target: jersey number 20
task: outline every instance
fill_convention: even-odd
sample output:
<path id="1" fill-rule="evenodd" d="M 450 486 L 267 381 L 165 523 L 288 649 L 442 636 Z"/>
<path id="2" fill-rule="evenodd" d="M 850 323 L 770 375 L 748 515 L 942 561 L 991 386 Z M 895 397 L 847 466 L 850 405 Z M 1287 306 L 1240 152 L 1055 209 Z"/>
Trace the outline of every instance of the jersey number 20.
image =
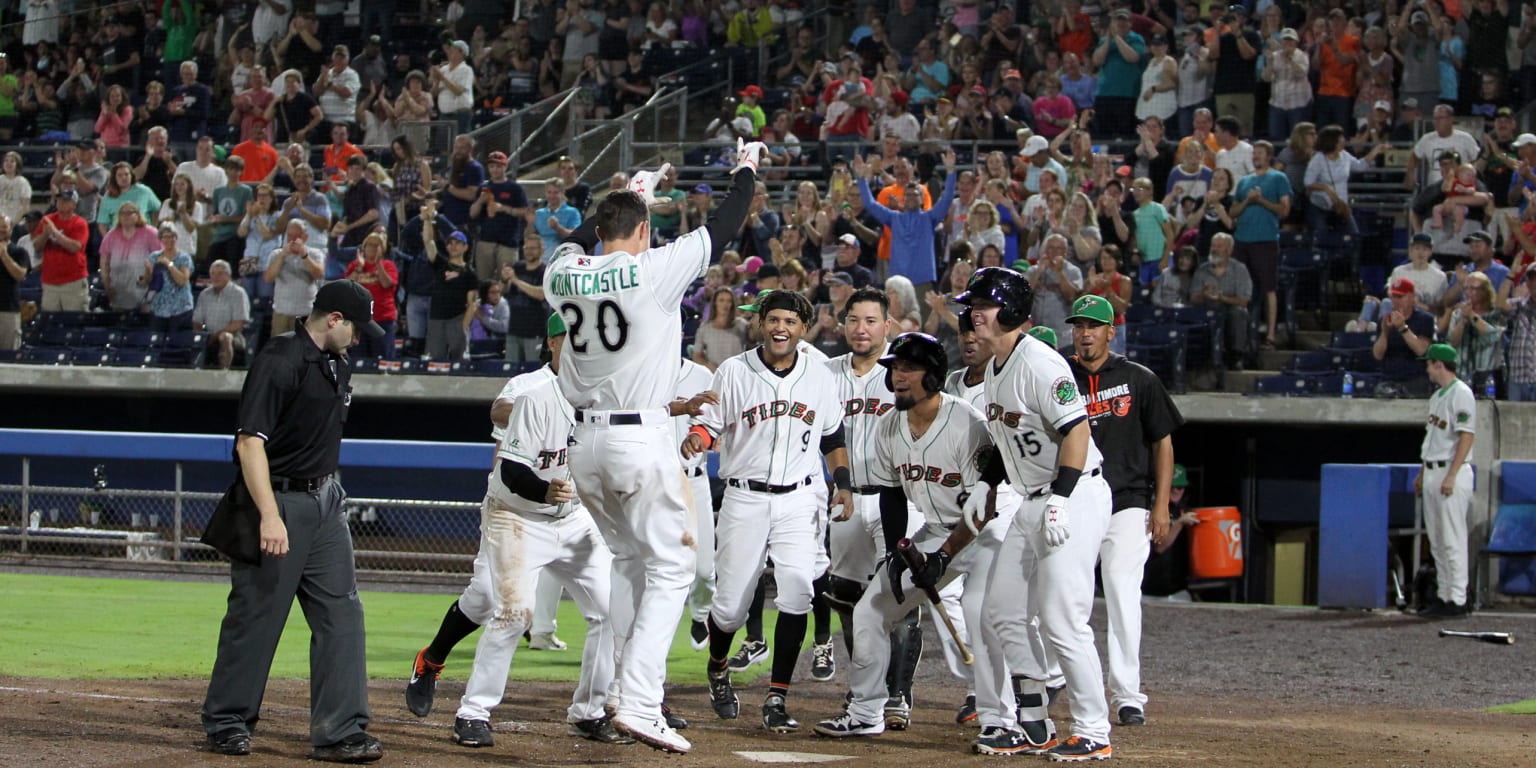
<path id="1" fill-rule="evenodd" d="M 603 300 L 597 307 L 597 337 L 603 348 L 610 352 L 621 350 L 627 341 L 629 324 L 618 304 L 611 300 Z M 568 336 L 572 349 L 580 354 L 588 351 L 588 342 L 582 339 L 582 328 L 585 321 L 584 314 L 579 306 L 573 303 L 566 303 L 559 308 L 563 316 L 567 316 Z M 615 329 L 614 338 L 610 340 L 610 329 Z"/>

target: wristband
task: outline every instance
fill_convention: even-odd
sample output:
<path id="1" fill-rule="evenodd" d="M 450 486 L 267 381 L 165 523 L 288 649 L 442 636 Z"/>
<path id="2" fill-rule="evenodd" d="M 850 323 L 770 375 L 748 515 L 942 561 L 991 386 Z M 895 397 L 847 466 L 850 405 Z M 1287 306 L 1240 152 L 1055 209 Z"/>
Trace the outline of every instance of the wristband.
<path id="1" fill-rule="evenodd" d="M 846 467 L 837 467 L 832 471 L 834 483 L 839 491 L 846 491 L 851 490 L 851 471 Z"/>
<path id="2" fill-rule="evenodd" d="M 1064 497 L 1070 497 L 1075 488 L 1082 473 L 1080 468 L 1063 466 L 1058 468 L 1057 474 L 1051 485 L 1051 493 L 1056 496 Z"/>
<path id="3" fill-rule="evenodd" d="M 714 439 L 706 428 L 701 425 L 693 425 L 689 431 L 689 435 L 697 435 L 703 443 L 705 450 L 709 450 L 713 447 Z"/>

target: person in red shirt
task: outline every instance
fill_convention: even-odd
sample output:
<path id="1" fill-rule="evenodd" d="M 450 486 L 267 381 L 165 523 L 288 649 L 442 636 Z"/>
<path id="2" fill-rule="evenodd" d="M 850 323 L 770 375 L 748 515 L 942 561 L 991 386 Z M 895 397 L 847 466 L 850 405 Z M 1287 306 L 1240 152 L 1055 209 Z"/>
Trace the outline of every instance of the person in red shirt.
<path id="1" fill-rule="evenodd" d="M 264 118 L 257 117 L 253 121 L 250 139 L 239 143 L 230 151 L 231 156 L 240 157 L 246 164 L 239 178 L 240 182 L 249 184 L 269 183 L 277 168 L 279 155 L 275 148 L 267 141 L 266 122 Z"/>
<path id="2" fill-rule="evenodd" d="M 1315 21 L 1313 59 L 1320 73 L 1316 97 L 1317 126 L 1334 125 L 1353 126 L 1353 103 L 1357 88 L 1356 76 L 1361 50 L 1361 40 L 1348 32 L 1348 16 L 1342 9 L 1334 8 L 1329 14 L 1326 23 L 1321 20 Z"/>
<path id="3" fill-rule="evenodd" d="M 334 184 L 345 184 L 348 159 L 353 156 L 366 157 L 362 150 L 349 142 L 347 124 L 339 123 L 331 127 L 332 143 L 325 147 L 323 155 L 323 176 Z"/>
<path id="4" fill-rule="evenodd" d="M 41 278 L 43 291 L 41 311 L 62 311 L 83 312 L 87 310 L 89 302 L 86 244 L 89 238 L 89 225 L 84 218 L 75 214 L 79 195 L 74 189 L 64 189 L 57 194 L 57 211 L 44 216 L 32 236 L 34 251 L 42 253 Z"/>
<path id="5" fill-rule="evenodd" d="M 357 354 L 388 360 L 394 358 L 397 314 L 395 294 L 398 283 L 398 272 L 394 261 L 384 258 L 388 243 L 383 233 L 375 231 L 366 236 L 357 252 L 357 258 L 347 265 L 345 277 L 366 287 L 373 298 L 373 320 L 385 330 L 382 336 L 373 339 L 363 334 Z"/>
<path id="6" fill-rule="evenodd" d="M 857 142 L 868 138 L 870 131 L 870 108 L 873 104 L 873 87 L 870 80 L 861 75 L 859 56 L 849 51 L 842 59 L 843 72 L 840 78 L 832 81 L 825 89 L 821 98 L 822 103 L 827 106 L 828 121 L 826 141 Z"/>
<path id="7" fill-rule="evenodd" d="M 1090 17 L 1082 11 L 1082 0 L 1065 0 L 1061 13 L 1052 19 L 1052 28 L 1055 35 L 1058 50 L 1063 54 L 1069 52 L 1076 54 L 1080 58 L 1085 58 L 1094 46 L 1096 36 L 1092 30 Z"/>

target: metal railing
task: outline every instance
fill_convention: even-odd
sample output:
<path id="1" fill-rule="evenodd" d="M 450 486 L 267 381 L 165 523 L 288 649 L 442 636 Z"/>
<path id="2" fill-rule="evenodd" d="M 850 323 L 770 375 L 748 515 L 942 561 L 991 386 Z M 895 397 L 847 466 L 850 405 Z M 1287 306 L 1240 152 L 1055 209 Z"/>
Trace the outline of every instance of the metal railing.
<path id="1" fill-rule="evenodd" d="M 523 107 L 513 113 L 472 131 L 478 149 L 482 154 L 500 150 L 509 156 L 509 174 L 516 177 L 521 166 L 537 166 L 537 159 L 557 149 L 564 134 L 563 119 L 579 88 L 573 87 Z"/>

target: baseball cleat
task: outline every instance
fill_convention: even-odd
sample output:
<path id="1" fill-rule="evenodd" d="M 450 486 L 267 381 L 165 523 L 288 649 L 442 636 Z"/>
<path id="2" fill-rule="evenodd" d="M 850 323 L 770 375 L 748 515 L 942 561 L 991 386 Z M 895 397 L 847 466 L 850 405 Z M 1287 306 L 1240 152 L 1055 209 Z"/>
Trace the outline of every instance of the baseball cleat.
<path id="1" fill-rule="evenodd" d="M 634 744 L 634 739 L 618 732 L 613 726 L 608 716 L 586 720 L 568 723 L 568 735 L 576 736 L 601 743 L 620 745 Z"/>
<path id="2" fill-rule="evenodd" d="M 1074 735 L 1045 754 L 1052 762 L 1073 762 L 1110 759 L 1113 753 L 1112 746 L 1107 743 L 1102 743 Z"/>
<path id="3" fill-rule="evenodd" d="M 382 758 L 384 749 L 380 741 L 375 737 L 366 733 L 357 733 L 340 742 L 328 745 L 313 747 L 307 758 L 318 761 L 356 764 L 373 762 Z"/>
<path id="4" fill-rule="evenodd" d="M 737 653 L 728 659 L 728 667 L 730 671 L 735 672 L 743 671 L 754 665 L 762 663 L 768 659 L 770 651 L 769 647 L 764 640 L 754 640 L 748 639 L 743 642 Z"/>
<path id="5" fill-rule="evenodd" d="M 729 671 L 707 675 L 712 708 L 719 718 L 727 720 L 736 719 L 739 714 L 739 699 L 733 687 Z"/>
<path id="6" fill-rule="evenodd" d="M 425 717 L 430 714 L 433 704 L 436 683 L 444 667 L 444 664 L 434 664 L 426 660 L 425 653 L 427 649 L 423 648 L 418 653 L 413 663 L 412 672 L 405 693 L 408 710 L 418 717 Z"/>
<path id="7" fill-rule="evenodd" d="M 789 733 L 798 730 L 800 724 L 787 714 L 784 696 L 776 694 L 771 694 L 766 697 L 762 706 L 762 716 L 765 729 L 777 733 Z"/>
<path id="8" fill-rule="evenodd" d="M 1019 723 L 1019 730 L 1027 744 L 1021 753 L 1031 755 L 1042 755 L 1053 749 L 1059 745 L 1056 728 L 1053 721 L 1048 718 L 1040 721 L 1024 721 Z"/>
<path id="9" fill-rule="evenodd" d="M 1120 726 L 1142 726 L 1146 724 L 1146 718 L 1144 712 L 1140 708 L 1130 705 L 1119 708 L 1118 713 L 1118 718 Z"/>
<path id="10" fill-rule="evenodd" d="M 819 722 L 813 728 L 815 733 L 822 736 L 837 738 L 860 736 L 872 736 L 882 734 L 885 729 L 883 722 L 864 723 L 856 720 L 846 712 L 833 718 Z"/>
<path id="11" fill-rule="evenodd" d="M 231 728 L 207 737 L 207 747 L 209 752 L 216 754 L 230 756 L 242 756 L 249 755 L 251 750 L 251 738 L 249 734 L 238 729 Z"/>
<path id="12" fill-rule="evenodd" d="M 1436 601 L 1420 614 L 1424 618 L 1436 619 L 1449 618 L 1459 618 L 1470 614 L 1470 610 L 1463 604 L 1443 601 Z"/>
<path id="13" fill-rule="evenodd" d="M 664 719 L 669 727 L 675 730 L 680 731 L 688 728 L 689 724 L 687 720 L 681 716 L 674 713 L 664 699 L 661 705 L 661 711 Z"/>
<path id="14" fill-rule="evenodd" d="M 459 745 L 473 748 L 494 746 L 494 739 L 489 722 L 485 720 L 471 720 L 455 717 L 452 740 Z"/>
<path id="15" fill-rule="evenodd" d="M 1002 726 L 988 726 L 982 729 L 981 733 L 971 746 L 974 753 L 986 755 L 1008 756 L 1025 754 L 1028 747 L 1028 742 L 1020 732 Z"/>
<path id="16" fill-rule="evenodd" d="M 911 718 L 911 708 L 904 698 L 889 698 L 886 703 L 884 709 L 884 724 L 887 729 L 897 731 L 904 731 L 909 727 Z"/>
<path id="17" fill-rule="evenodd" d="M 703 650 L 708 646 L 709 640 L 709 633 L 707 623 L 695 620 L 691 622 L 690 633 L 690 647 L 695 651 Z"/>
<path id="18" fill-rule="evenodd" d="M 614 728 L 620 733 L 629 735 L 637 741 L 659 750 L 680 754 L 687 753 L 691 748 L 690 742 L 668 726 L 663 719 L 650 719 L 621 715 L 612 720 Z"/>
<path id="19" fill-rule="evenodd" d="M 835 676 L 836 666 L 832 642 L 829 640 L 825 643 L 813 644 L 813 657 L 811 669 L 811 676 L 814 681 L 829 681 Z"/>
<path id="20" fill-rule="evenodd" d="M 976 707 L 976 696 L 973 694 L 967 696 L 964 702 L 957 712 L 955 719 L 957 724 L 973 726 L 979 724 L 979 716 Z"/>
<path id="21" fill-rule="evenodd" d="M 561 640 L 552 633 L 542 633 L 529 636 L 529 650 L 548 651 L 562 651 L 568 648 L 567 644 Z"/>

